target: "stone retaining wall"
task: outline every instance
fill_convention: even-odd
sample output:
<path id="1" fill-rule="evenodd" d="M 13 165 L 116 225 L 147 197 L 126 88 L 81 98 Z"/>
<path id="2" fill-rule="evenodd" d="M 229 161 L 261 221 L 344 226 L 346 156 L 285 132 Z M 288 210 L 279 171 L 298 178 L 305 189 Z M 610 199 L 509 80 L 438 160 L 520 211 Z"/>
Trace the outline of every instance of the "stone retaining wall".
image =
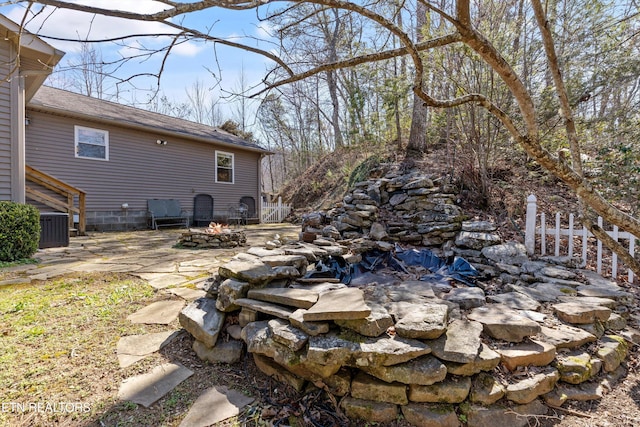
<path id="1" fill-rule="evenodd" d="M 550 261 L 531 261 L 495 268 L 518 270 L 519 277 L 535 276 L 537 281 L 514 284 L 503 293 L 493 294 L 479 287 L 431 285 L 425 282 L 400 280 L 392 284 L 355 287 L 300 278 L 308 264 L 344 248 L 297 244 L 274 249 L 251 248 L 222 267 L 206 298 L 195 301 L 180 316 L 181 325 L 195 337 L 194 350 L 202 360 L 233 363 L 243 356 L 241 340 L 219 340 L 220 333 L 241 339 L 261 371 L 302 391 L 310 382 L 342 398 L 342 409 L 349 417 L 384 423 L 396 419 L 400 412 L 412 425 L 459 425 L 460 416 L 471 426 L 500 425 L 527 425 L 527 417 L 516 417 L 516 413 L 532 415 L 547 413 L 545 402 L 559 407 L 567 400 L 597 400 L 624 371 L 623 364 L 630 345 L 640 339 L 638 332 L 626 326 L 625 315 L 635 299 L 612 282 L 572 270 Z M 240 325 L 225 327 L 225 315 L 239 310 Z M 500 249 L 504 255 L 513 245 L 497 245 L 490 256 Z"/>
<path id="2" fill-rule="evenodd" d="M 323 234 L 345 239 L 351 239 L 367 236 L 374 240 L 386 240 L 425 246 L 437 246 L 454 239 L 460 229 L 464 216 L 460 207 L 455 204 L 457 189 L 440 178 L 432 178 L 417 173 L 401 174 L 392 172 L 383 178 L 364 181 L 356 184 L 336 207 L 326 212 L 318 212 L 303 216 L 303 231 Z"/>
<path id="3" fill-rule="evenodd" d="M 501 243 L 490 223 L 464 222 L 456 206 L 443 201 L 441 187 L 430 186 L 427 178 L 415 176 L 363 183 L 351 194 L 358 203 L 346 203 L 328 215 L 333 225 L 323 225 L 323 221 L 305 221 L 305 232 L 316 238 L 313 242 L 269 242 L 268 247 L 252 247 L 221 267 L 208 288 L 207 296 L 192 303 L 180 314 L 180 322 L 195 338 L 193 349 L 203 361 L 234 363 L 244 355 L 243 343 L 260 371 L 301 391 L 311 383 L 335 395 L 347 417 L 375 422 L 391 422 L 401 414 L 411 425 L 458 426 L 528 425 L 528 417 L 547 413 L 548 405 L 559 406 L 568 400 L 598 400 L 625 372 L 624 364 L 630 348 L 640 342 L 640 332 L 626 324 L 638 320 L 629 315 L 638 304 L 634 296 L 619 285 L 589 271 L 575 269 L 576 259 L 552 258 L 529 260 L 523 245 L 513 242 Z M 320 260 L 337 255 L 356 263 L 366 249 L 394 250 L 393 241 L 413 241 L 419 234 L 422 245 L 446 239 L 443 252 L 462 254 L 483 273 L 475 288 L 453 281 L 418 281 L 424 271 L 416 270 L 400 274 L 371 272 L 348 285 L 333 280 L 303 278 Z M 399 214 L 393 219 L 413 224 L 406 234 L 379 219 L 385 205 L 420 204 L 425 211 Z M 225 318 L 228 313 L 239 313 L 239 325 L 226 325 Z M 428 188 L 435 200 L 421 197 Z M 447 221 L 435 214 L 451 215 Z M 445 224 L 457 224 L 454 231 Z"/>

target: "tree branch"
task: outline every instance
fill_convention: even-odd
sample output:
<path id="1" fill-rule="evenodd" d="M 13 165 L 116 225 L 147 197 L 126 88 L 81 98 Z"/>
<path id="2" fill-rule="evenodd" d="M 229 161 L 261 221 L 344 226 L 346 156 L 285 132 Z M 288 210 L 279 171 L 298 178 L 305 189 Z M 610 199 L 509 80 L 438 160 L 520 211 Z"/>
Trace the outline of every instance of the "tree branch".
<path id="1" fill-rule="evenodd" d="M 615 252 L 625 265 L 637 275 L 640 274 L 640 262 L 634 258 L 634 256 L 627 251 L 622 244 L 615 240 L 604 230 L 591 220 L 587 214 L 583 214 L 580 219 L 590 232 L 608 248 Z"/>
<path id="2" fill-rule="evenodd" d="M 532 0 L 533 8 L 538 26 L 541 32 L 543 43 L 547 57 L 550 70 L 554 81 L 556 93 L 560 102 L 561 108 L 560 114 L 563 118 L 572 156 L 573 168 L 579 176 L 583 175 L 582 169 L 581 152 L 571 106 L 569 102 L 568 96 L 560 68 L 548 20 L 539 0 Z"/>
<path id="3" fill-rule="evenodd" d="M 125 19 L 143 21 L 163 21 L 169 18 L 214 7 L 220 7 L 228 9 L 237 10 L 253 9 L 264 3 L 259 0 L 240 1 L 208 0 L 204 0 L 191 3 L 182 3 L 166 1 L 160 2 L 171 7 L 155 13 L 147 14 L 97 7 L 60 0 L 37 0 L 41 4 L 58 8 L 78 11 L 121 18 Z M 23 3 L 24 0 L 7 3 L 2 4 L 14 4 Z"/>
<path id="4" fill-rule="evenodd" d="M 327 71 L 348 68 L 367 63 L 385 60 L 400 56 L 406 55 L 409 50 L 405 47 L 361 56 L 353 58 L 325 64 L 303 72 L 294 75 L 289 78 L 272 83 L 266 83 L 268 87 L 252 95 L 252 97 L 258 96 L 271 89 L 305 79 L 307 78 Z M 418 51 L 423 51 L 461 41 L 459 34 L 454 33 L 417 44 L 415 47 Z"/>
<path id="5" fill-rule="evenodd" d="M 564 162 L 554 158 L 548 151 L 541 146 L 536 119 L 536 110 L 530 95 L 516 73 L 490 42 L 472 27 L 469 6 L 469 0 L 458 0 L 456 7 L 458 19 L 455 24 L 462 37 L 464 42 L 480 55 L 491 68 L 499 75 L 510 90 L 519 106 L 527 127 L 526 134 L 519 133 L 515 127 L 507 127 L 514 138 L 525 150 L 532 157 L 542 166 L 564 182 L 576 193 L 579 199 L 604 218 L 636 236 L 640 235 L 640 221 L 616 208 L 600 195 L 583 176 L 579 174 Z M 640 270 L 633 273 L 640 274 Z"/>
<path id="6" fill-rule="evenodd" d="M 268 51 L 243 44 L 219 38 L 192 28 L 187 27 L 164 20 L 163 24 L 180 31 L 184 35 L 190 34 L 195 38 L 221 44 L 227 46 L 247 51 L 261 55 L 273 61 L 281 67 L 290 75 L 294 74 L 293 70 L 280 58 Z M 177 33 L 160 33 L 148 34 L 143 33 L 104 39 L 90 39 L 82 40 L 44 35 L 38 35 L 45 39 L 61 41 L 95 43 L 120 41 L 132 38 L 149 37 L 160 37 L 158 36 L 174 37 Z"/>
<path id="7" fill-rule="evenodd" d="M 177 29 L 185 33 L 187 33 L 199 38 L 232 47 L 255 53 L 261 55 L 270 59 L 279 65 L 290 75 L 294 74 L 293 70 L 281 59 L 275 55 L 267 51 L 239 43 L 238 43 L 212 36 L 206 33 L 187 27 L 169 22 L 164 22 L 164 24 Z"/>

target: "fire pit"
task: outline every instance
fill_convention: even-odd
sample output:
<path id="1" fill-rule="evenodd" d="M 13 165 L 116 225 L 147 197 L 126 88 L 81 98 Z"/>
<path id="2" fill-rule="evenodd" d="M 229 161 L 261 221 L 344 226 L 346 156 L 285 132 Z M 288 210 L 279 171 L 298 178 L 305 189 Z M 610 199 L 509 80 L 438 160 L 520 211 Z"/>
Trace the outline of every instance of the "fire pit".
<path id="1" fill-rule="evenodd" d="M 225 224 L 211 222 L 209 226 L 203 229 L 190 229 L 182 234 L 179 240 L 178 244 L 184 247 L 195 248 L 210 248 L 214 249 L 219 248 L 233 248 L 239 246 L 244 246 L 246 243 L 246 236 L 243 230 L 233 230 Z"/>

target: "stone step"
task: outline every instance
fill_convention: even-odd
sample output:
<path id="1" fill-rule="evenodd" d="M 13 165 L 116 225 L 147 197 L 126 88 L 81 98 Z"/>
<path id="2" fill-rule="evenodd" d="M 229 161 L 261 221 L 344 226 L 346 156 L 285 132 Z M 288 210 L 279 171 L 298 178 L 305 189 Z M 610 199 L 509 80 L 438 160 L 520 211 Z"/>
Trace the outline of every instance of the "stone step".
<path id="1" fill-rule="evenodd" d="M 588 380 L 599 372 L 602 366 L 602 361 L 596 358 L 592 358 L 590 354 L 584 351 L 578 350 L 567 353 L 557 355 L 555 365 L 560 373 L 560 381 L 572 384 L 579 384 Z"/>
<path id="2" fill-rule="evenodd" d="M 556 355 L 556 347 L 543 341 L 531 340 L 528 342 L 520 343 L 504 348 L 499 348 L 495 350 L 501 355 L 502 362 L 510 371 L 514 371 L 518 366 L 544 366 L 550 364 L 554 359 Z"/>
<path id="3" fill-rule="evenodd" d="M 361 335 L 372 337 L 376 337 L 382 335 L 395 325 L 391 316 L 385 308 L 378 304 L 369 302 L 368 305 L 371 309 L 371 314 L 363 319 L 339 319 L 335 320 L 335 323 L 344 328 L 346 328 L 354 331 Z"/>
<path id="4" fill-rule="evenodd" d="M 252 289 L 248 291 L 247 297 L 251 299 L 274 303 L 277 304 L 299 308 L 307 309 L 313 306 L 318 300 L 318 293 L 313 291 L 304 289 L 282 288 L 263 288 L 261 289 Z"/>
<path id="5" fill-rule="evenodd" d="M 254 311 L 262 313 L 283 319 L 287 320 L 294 312 L 294 310 L 284 306 L 268 302 L 247 298 L 242 298 L 235 301 L 238 306 Z"/>
<path id="6" fill-rule="evenodd" d="M 513 310 L 506 306 L 498 304 L 493 304 L 482 307 L 476 308 L 468 315 L 469 319 L 477 321 L 483 324 L 484 328 L 484 332 L 496 339 L 500 339 L 511 342 L 520 342 L 526 337 L 532 336 L 540 332 L 541 328 L 539 324 L 522 315 L 518 310 Z"/>
<path id="7" fill-rule="evenodd" d="M 558 348 L 567 348 L 572 349 L 577 348 L 587 343 L 596 341 L 596 336 L 588 332 L 578 328 L 562 324 L 560 324 L 552 328 L 542 326 L 540 333 L 544 341 L 554 345 Z"/>
<path id="8" fill-rule="evenodd" d="M 560 406 L 567 401 L 583 401 L 598 400 L 602 399 L 604 390 L 602 386 L 599 382 L 588 382 L 576 386 L 560 384 L 552 391 L 544 395 L 543 396 L 545 402 L 554 406 Z"/>
<path id="9" fill-rule="evenodd" d="M 363 297 L 363 291 L 356 288 L 344 288 L 321 294 L 316 304 L 305 312 L 303 316 L 305 321 L 321 321 L 341 319 L 363 319 L 367 317 L 371 314 L 371 310 L 366 304 Z"/>
<path id="10" fill-rule="evenodd" d="M 511 401 L 521 404 L 525 404 L 534 401 L 537 397 L 552 391 L 560 377 L 559 371 L 551 367 L 547 367 L 539 373 L 535 374 L 532 376 L 516 382 L 507 386 L 506 393 L 506 398 Z"/>
<path id="11" fill-rule="evenodd" d="M 607 320 L 611 313 L 611 309 L 596 305 L 585 305 L 578 302 L 556 303 L 552 307 L 559 319 L 565 322 L 575 324 L 587 324 L 594 323 L 596 320 L 602 322 Z"/>

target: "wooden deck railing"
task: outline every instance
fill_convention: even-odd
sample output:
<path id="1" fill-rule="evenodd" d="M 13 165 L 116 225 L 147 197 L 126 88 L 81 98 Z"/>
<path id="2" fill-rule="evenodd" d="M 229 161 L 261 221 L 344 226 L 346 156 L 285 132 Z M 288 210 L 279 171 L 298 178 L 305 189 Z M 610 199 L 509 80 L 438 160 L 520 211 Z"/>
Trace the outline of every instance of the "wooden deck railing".
<path id="1" fill-rule="evenodd" d="M 69 213 L 69 228 L 72 229 L 74 225 L 74 214 L 78 214 L 78 233 L 84 236 L 86 229 L 86 211 L 85 207 L 86 199 L 86 194 L 83 190 L 79 189 L 56 178 L 27 165 L 25 167 L 25 175 L 26 181 L 33 183 L 59 194 L 63 198 L 57 198 L 38 189 L 27 185 L 25 189 L 27 198 L 36 201 L 59 211 Z"/>

